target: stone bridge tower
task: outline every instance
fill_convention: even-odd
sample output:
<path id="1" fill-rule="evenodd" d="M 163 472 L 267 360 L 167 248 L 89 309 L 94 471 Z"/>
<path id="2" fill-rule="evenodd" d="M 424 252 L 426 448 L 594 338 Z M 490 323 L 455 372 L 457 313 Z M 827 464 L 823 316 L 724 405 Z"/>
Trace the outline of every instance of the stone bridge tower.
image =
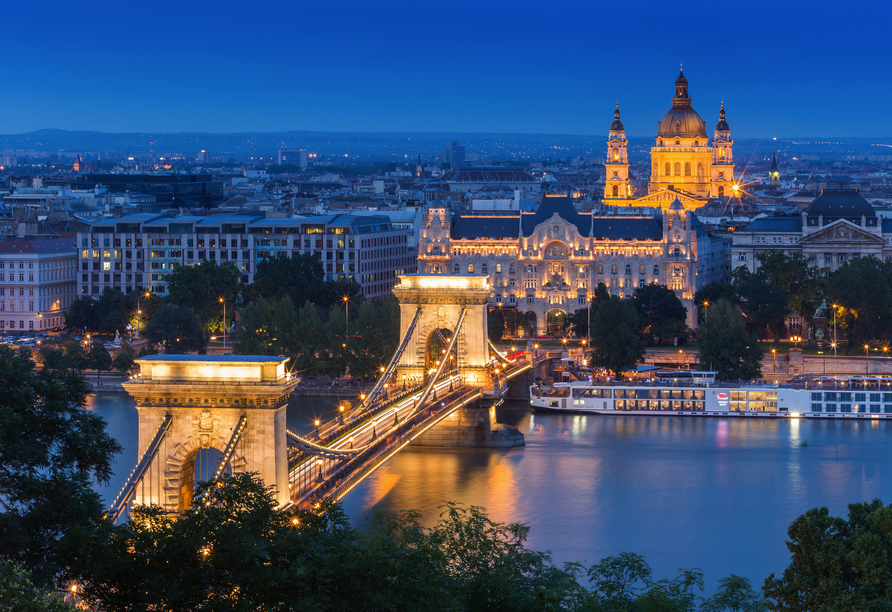
<path id="1" fill-rule="evenodd" d="M 401 315 L 401 338 L 405 337 L 414 319 L 417 309 L 421 309 L 412 334 L 396 368 L 395 385 L 403 381 L 416 382 L 424 379 L 431 366 L 431 345 L 436 339 L 438 329 L 443 336 L 450 338 L 463 308 L 467 310 L 459 334 L 456 347 L 459 373 L 464 383 L 471 386 L 482 387 L 492 384 L 486 369 L 490 358 L 487 329 L 488 301 L 492 292 L 488 276 L 453 274 L 420 274 L 400 275 L 400 284 L 394 287 L 393 291 L 400 303 Z"/>
<path id="2" fill-rule="evenodd" d="M 230 355 L 154 355 L 137 359 L 141 373 L 123 385 L 136 401 L 139 426 L 139 453 L 145 453 L 170 414 L 171 418 L 157 452 L 137 485 L 134 500 L 135 504 L 156 504 L 171 512 L 181 512 L 191 504 L 195 478 L 195 458 L 202 449 L 217 449 L 220 453 L 231 452 L 228 462 L 233 472 L 257 472 L 265 484 L 275 488 L 275 497 L 280 507 L 290 502 L 286 434 L 286 409 L 289 397 L 297 383 L 285 370 L 286 357 Z"/>

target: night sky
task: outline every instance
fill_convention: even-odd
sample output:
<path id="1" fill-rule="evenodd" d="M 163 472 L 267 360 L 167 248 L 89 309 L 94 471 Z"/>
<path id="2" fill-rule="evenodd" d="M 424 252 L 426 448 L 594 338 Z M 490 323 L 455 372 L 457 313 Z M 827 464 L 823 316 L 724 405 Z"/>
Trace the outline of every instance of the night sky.
<path id="1" fill-rule="evenodd" d="M 723 97 L 733 135 L 740 138 L 803 137 L 883 137 L 892 135 L 892 86 L 888 32 L 892 8 L 889 2 L 690 1 L 572 2 L 405 0 L 242 2 L 190 0 L 66 2 L 7 2 L 3 7 L 5 59 L 0 94 L 0 133 L 21 133 L 43 128 L 116 132 L 225 132 L 298 130 L 382 132 L 484 132 L 606 135 L 617 97 L 629 136 L 651 136 L 671 103 L 673 83 L 682 60 L 696 111 L 704 117 L 711 135 Z"/>

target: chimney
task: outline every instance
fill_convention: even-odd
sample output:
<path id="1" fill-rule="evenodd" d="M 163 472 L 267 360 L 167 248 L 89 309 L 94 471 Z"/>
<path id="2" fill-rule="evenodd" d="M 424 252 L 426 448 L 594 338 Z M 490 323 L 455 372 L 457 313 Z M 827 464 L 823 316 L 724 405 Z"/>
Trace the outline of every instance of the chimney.
<path id="1" fill-rule="evenodd" d="M 123 215 L 122 206 L 120 205 L 115 205 L 113 211 L 114 218 L 117 219 L 121 218 Z"/>

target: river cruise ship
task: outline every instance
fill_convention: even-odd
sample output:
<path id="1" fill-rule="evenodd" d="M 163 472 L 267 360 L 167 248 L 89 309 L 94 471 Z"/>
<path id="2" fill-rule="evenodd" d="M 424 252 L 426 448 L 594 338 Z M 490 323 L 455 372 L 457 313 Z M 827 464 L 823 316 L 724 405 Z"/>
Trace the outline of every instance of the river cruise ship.
<path id="1" fill-rule="evenodd" d="M 892 419 L 892 379 L 885 377 L 822 377 L 811 380 L 794 380 L 785 384 L 737 384 L 718 382 L 712 372 L 661 373 L 649 381 L 625 381 L 613 382 L 581 381 L 542 383 L 530 387 L 531 404 L 536 412 L 556 412 L 637 415 L 746 416 L 784 418 L 853 418 Z"/>

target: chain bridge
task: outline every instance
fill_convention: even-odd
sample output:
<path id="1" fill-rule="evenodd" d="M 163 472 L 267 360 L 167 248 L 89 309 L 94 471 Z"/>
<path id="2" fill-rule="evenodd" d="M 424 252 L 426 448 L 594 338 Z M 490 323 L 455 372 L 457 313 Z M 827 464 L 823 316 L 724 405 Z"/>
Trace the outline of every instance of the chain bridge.
<path id="1" fill-rule="evenodd" d="M 196 481 L 217 479 L 228 473 L 257 472 L 265 484 L 273 487 L 279 507 L 310 505 L 324 498 L 338 500 L 408 444 L 509 446 L 523 444 L 522 434 L 510 428 L 493 429 L 495 410 L 510 380 L 536 366 L 531 352 L 505 356 L 487 338 L 487 303 L 491 290 L 487 276 L 414 274 L 402 276 L 394 290 L 401 307 L 401 337 L 396 350 L 370 392 L 354 407 L 341 406 L 337 416 L 305 435 L 286 427 L 287 400 L 299 381 L 286 371 L 286 357 L 235 355 L 154 355 L 137 359 L 141 372 L 123 386 L 137 400 L 140 459 L 107 514 L 115 522 L 127 515 L 132 504 L 156 504 L 175 514 L 190 506 Z"/>

